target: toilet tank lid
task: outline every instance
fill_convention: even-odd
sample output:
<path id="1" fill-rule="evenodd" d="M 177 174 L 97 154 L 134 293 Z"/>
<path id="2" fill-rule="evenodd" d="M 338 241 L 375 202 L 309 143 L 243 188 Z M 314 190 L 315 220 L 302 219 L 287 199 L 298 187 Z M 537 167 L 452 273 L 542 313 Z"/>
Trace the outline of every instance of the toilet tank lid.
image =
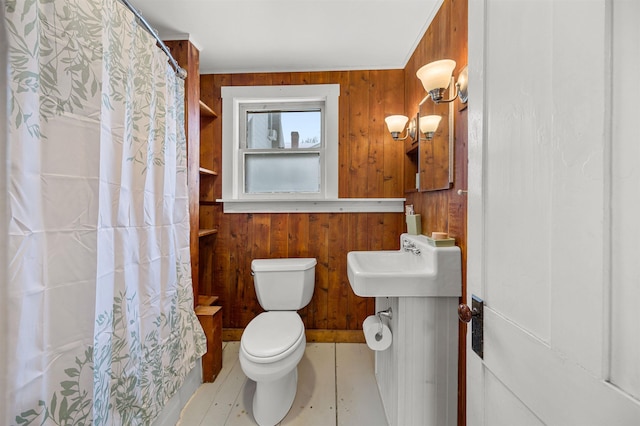
<path id="1" fill-rule="evenodd" d="M 271 259 L 253 259 L 251 266 L 253 272 L 262 271 L 294 271 L 307 270 L 313 268 L 317 263 L 316 258 L 275 258 Z"/>

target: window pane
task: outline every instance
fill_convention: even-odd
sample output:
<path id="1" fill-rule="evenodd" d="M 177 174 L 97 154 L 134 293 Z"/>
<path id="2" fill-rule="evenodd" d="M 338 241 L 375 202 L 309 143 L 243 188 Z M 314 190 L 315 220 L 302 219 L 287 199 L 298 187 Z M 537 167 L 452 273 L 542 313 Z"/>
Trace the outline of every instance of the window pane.
<path id="1" fill-rule="evenodd" d="M 247 111 L 247 149 L 269 149 L 276 148 L 285 149 L 308 148 L 317 148 L 321 146 L 321 110 L 303 111 Z"/>
<path id="2" fill-rule="evenodd" d="M 288 193 L 295 192 L 320 193 L 320 154 L 316 152 L 306 152 L 293 154 L 245 154 L 245 193 L 251 194 L 264 193 Z"/>

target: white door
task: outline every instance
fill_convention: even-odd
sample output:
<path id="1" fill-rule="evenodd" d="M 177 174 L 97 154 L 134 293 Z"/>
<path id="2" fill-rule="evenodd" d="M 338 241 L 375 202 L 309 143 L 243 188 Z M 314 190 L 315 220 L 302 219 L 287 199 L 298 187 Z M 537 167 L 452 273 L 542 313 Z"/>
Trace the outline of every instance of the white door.
<path id="1" fill-rule="evenodd" d="M 640 95 L 640 1 L 630 0 L 469 0 L 469 130 L 468 305 L 473 294 L 484 300 L 484 360 L 472 352 L 469 336 L 467 359 L 467 422 L 468 426 L 575 425 L 640 425 Z"/>

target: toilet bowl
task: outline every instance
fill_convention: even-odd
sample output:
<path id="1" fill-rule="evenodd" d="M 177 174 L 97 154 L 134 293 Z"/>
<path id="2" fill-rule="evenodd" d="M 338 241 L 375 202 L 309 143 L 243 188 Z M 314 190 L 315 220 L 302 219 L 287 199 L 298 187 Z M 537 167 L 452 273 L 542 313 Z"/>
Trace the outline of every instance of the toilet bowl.
<path id="1" fill-rule="evenodd" d="M 303 356 L 306 344 L 304 324 L 297 311 L 308 304 L 313 294 L 316 260 L 311 258 L 293 259 L 260 259 L 252 261 L 252 270 L 256 292 L 260 304 L 266 311 L 255 317 L 247 326 L 242 334 L 239 354 L 240 366 L 247 377 L 257 383 L 253 401 L 253 417 L 260 426 L 271 426 L 276 424 L 286 416 L 294 400 L 297 388 L 297 366 Z"/>

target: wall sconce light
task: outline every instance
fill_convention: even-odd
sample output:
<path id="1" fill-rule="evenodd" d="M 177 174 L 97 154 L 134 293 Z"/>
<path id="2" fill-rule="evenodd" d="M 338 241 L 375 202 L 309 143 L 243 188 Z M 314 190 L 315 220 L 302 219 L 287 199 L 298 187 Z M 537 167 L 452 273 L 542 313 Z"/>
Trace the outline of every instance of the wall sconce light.
<path id="1" fill-rule="evenodd" d="M 425 140 L 429 141 L 432 140 L 442 118 L 441 116 L 437 115 L 429 115 L 427 116 L 421 116 L 419 119 L 419 125 L 420 133 L 424 133 L 425 138 L 420 137 L 421 140 Z"/>
<path id="2" fill-rule="evenodd" d="M 459 97 L 462 103 L 466 103 L 468 99 L 467 82 L 468 84 L 468 71 L 466 65 L 462 70 L 455 85 L 456 87 L 456 95 L 451 99 L 447 100 L 443 99 L 444 92 L 450 85 L 453 71 L 457 62 L 447 59 L 435 61 L 421 67 L 416 74 L 421 81 L 424 88 L 429 94 L 432 100 L 436 103 L 447 102 L 451 102 Z"/>
<path id="3" fill-rule="evenodd" d="M 415 118 L 411 120 L 406 133 L 404 137 L 400 137 L 409 119 L 405 116 L 401 115 L 393 115 L 385 118 L 388 129 L 392 136 L 393 140 L 404 140 L 408 137 L 415 138 L 415 133 L 416 127 Z"/>

